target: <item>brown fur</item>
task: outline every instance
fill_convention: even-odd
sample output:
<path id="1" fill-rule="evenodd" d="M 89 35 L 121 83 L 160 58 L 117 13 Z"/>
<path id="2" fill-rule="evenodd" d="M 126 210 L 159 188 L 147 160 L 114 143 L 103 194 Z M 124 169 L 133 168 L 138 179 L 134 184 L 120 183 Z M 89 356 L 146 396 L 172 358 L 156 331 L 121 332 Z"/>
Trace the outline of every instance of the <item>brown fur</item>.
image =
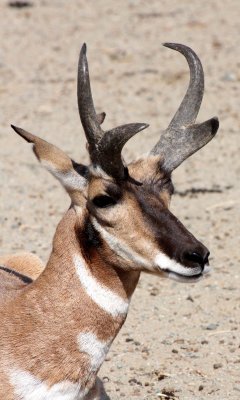
<path id="1" fill-rule="evenodd" d="M 3 265 L 7 267 L 25 275 L 28 276 L 34 280 L 41 274 L 44 268 L 44 265 L 40 258 L 36 255 L 32 253 L 22 252 L 24 253 L 18 253 L 14 255 L 7 255 L 0 257 L 0 265 Z"/>
<path id="2" fill-rule="evenodd" d="M 80 353 L 76 345 L 76 338 L 79 332 L 87 330 L 95 333 L 100 340 L 105 340 L 111 337 L 115 337 L 125 319 L 115 319 L 96 306 L 81 287 L 73 266 L 69 247 L 74 252 L 79 252 L 78 240 L 75 234 L 75 227 L 82 223 L 74 210 L 70 209 L 62 220 L 57 229 L 53 245 L 53 252 L 45 270 L 36 281 L 27 287 L 19 286 L 14 301 L 9 301 L 1 311 L 0 342 L 1 363 L 8 364 L 10 360 L 21 368 L 24 359 L 24 369 L 51 385 L 61 381 L 67 378 L 76 383 L 80 380 L 91 387 L 96 376 L 88 376 L 89 367 L 88 362 L 88 357 Z M 127 297 L 129 282 L 129 275 L 119 274 L 105 267 L 105 272 L 102 278 L 104 284 L 108 284 L 111 290 L 121 293 L 122 297 Z M 7 400 L 11 399 L 11 388 L 7 389 L 7 375 L 0 381 L 0 398 Z M 96 277 L 101 278 L 96 270 Z M 51 349 L 51 357 L 49 357 L 49 349 Z M 66 361 L 71 357 L 71 363 Z M 131 293 L 135 287 L 131 287 Z M 15 345 L 21 343 L 20 347 Z"/>
<path id="3" fill-rule="evenodd" d="M 67 379 L 73 383 L 81 383 L 81 386 L 90 390 L 85 399 L 93 399 L 97 391 L 100 400 L 104 398 L 103 392 L 96 380 L 97 371 L 92 369 L 88 353 L 82 352 L 77 342 L 78 334 L 89 332 L 95 335 L 100 342 L 109 342 L 115 338 L 126 318 L 126 314 L 119 314 L 115 317 L 95 302 L 82 284 L 76 272 L 73 258 L 76 254 L 85 262 L 88 273 L 102 287 L 106 288 L 127 304 L 135 290 L 141 271 L 153 272 L 160 276 L 164 275 L 155 264 L 155 259 L 159 252 L 164 252 L 170 257 L 182 250 L 184 245 L 189 244 L 196 246 L 200 244 L 168 210 L 172 189 L 171 177 L 161 168 L 161 160 L 155 156 L 139 160 L 129 165 L 129 179 L 118 182 L 95 166 L 88 168 L 74 162 L 62 151 L 31 134 L 20 129 L 19 134 L 34 144 L 34 151 L 40 161 L 63 185 L 71 197 L 72 205 L 57 227 L 53 242 L 53 249 L 45 269 L 37 256 L 27 254 L 3 259 L 1 263 L 33 278 L 33 283 L 25 284 L 15 276 L 2 272 L 0 291 L 2 291 L 0 335 L 0 398 L 7 400 L 15 400 L 8 376 L 11 368 L 22 369 L 39 379 L 50 387 Z M 113 204 L 109 207 L 99 207 L 96 203 L 96 198 L 107 197 Z"/>
<path id="4" fill-rule="evenodd" d="M 50 386 L 67 379 L 88 388 L 94 387 L 97 371 L 91 371 L 88 355 L 79 351 L 76 339 L 80 332 L 90 332 L 95 334 L 100 341 L 112 340 L 116 336 L 127 315 L 113 317 L 97 305 L 88 295 L 80 282 L 73 264 L 73 255 L 78 254 L 84 258 L 91 274 L 100 283 L 125 300 L 130 299 L 139 279 L 140 271 L 146 268 L 133 258 L 128 260 L 112 248 L 112 244 L 104 239 L 104 233 L 114 236 L 119 243 L 124 242 L 150 265 L 154 265 L 154 259 L 161 247 L 153 232 L 158 229 L 158 214 L 150 224 L 144 216 L 143 206 L 148 204 L 149 212 L 167 212 L 171 191 L 164 185 L 165 173 L 159 169 L 159 161 L 155 156 L 147 161 L 145 159 L 129 165 L 129 174 L 140 183 L 122 182 L 117 184 L 113 179 L 95 171 L 84 185 L 77 190 L 71 188 L 65 174 L 69 173 L 75 185 L 75 170 L 64 154 L 64 161 L 71 168 L 62 175 L 62 170 L 58 170 L 60 163 L 59 152 L 54 150 L 51 171 L 65 186 L 71 197 L 73 205 L 58 225 L 53 243 L 53 250 L 45 270 L 39 259 L 32 255 L 28 255 L 5 258 L 5 264 L 36 279 L 33 283 L 25 285 L 13 277 L 10 285 L 10 277 L 3 276 L 2 289 L 5 294 L 4 308 L 1 308 L 0 345 L 0 360 L 4 366 L 0 383 L 0 395 L 6 400 L 13 400 L 12 389 L 8 382 L 8 367 L 22 368 Z M 117 196 L 117 203 L 113 207 L 105 208 L 95 207 L 93 201 L 96 196 L 109 195 L 109 190 L 111 196 Z M 52 146 L 48 149 L 45 141 L 42 155 L 46 160 L 46 154 L 50 157 Z M 42 145 L 40 139 L 35 141 L 35 151 L 40 159 L 41 155 L 37 146 Z M 97 232 L 95 225 L 97 223 L 104 228 L 104 232 Z M 160 275 L 160 271 L 154 271 Z"/>
<path id="5" fill-rule="evenodd" d="M 34 152 L 40 163 L 61 182 L 71 198 L 71 206 L 57 227 L 53 242 L 52 252 L 45 268 L 36 256 L 27 254 L 5 257 L 0 262 L 12 270 L 0 267 L 0 398 L 7 400 L 17 400 L 25 397 L 25 393 L 17 395 L 17 389 L 31 391 L 29 398 L 40 381 L 41 398 L 53 385 L 67 381 L 74 384 L 73 391 L 80 386 L 85 400 L 103 400 L 106 396 L 104 390 L 96 375 L 111 343 L 119 331 L 126 318 L 129 303 L 142 270 L 162 276 L 201 276 L 208 259 L 208 250 L 196 240 L 168 209 L 173 189 L 170 172 L 195 151 L 208 142 L 217 131 L 218 121 L 214 118 L 201 125 L 193 125 L 183 130 L 184 121 L 179 116 L 182 107 L 186 123 L 194 123 L 203 92 L 203 74 L 200 61 L 192 50 L 183 45 L 164 44 L 182 53 L 189 63 L 191 78 L 187 94 L 168 129 L 162 135 L 150 156 L 140 159 L 126 167 L 121 158 L 121 149 L 128 139 L 148 125 L 144 124 L 128 124 L 106 132 L 99 128 L 105 117 L 105 112 L 97 116 L 93 104 L 89 78 L 85 44 L 81 48 L 78 70 L 78 103 L 80 116 L 89 145 L 88 149 L 92 164 L 88 167 L 77 163 L 55 146 L 20 128 L 12 126 L 15 131 L 28 142 L 32 143 Z M 198 101 L 194 110 L 188 110 L 189 100 L 197 90 L 195 82 L 199 82 Z M 187 134 L 201 130 L 206 135 L 199 141 L 200 135 Z M 18 272 L 28 275 L 32 280 L 18 274 Z M 17 374 L 11 383 L 12 372 Z M 196 62 L 190 62 L 190 55 Z M 182 123 L 176 126 L 177 119 Z M 171 138 L 171 126 L 174 127 Z M 35 383 L 28 383 L 28 378 Z M 14 392 L 16 380 L 18 385 Z"/>

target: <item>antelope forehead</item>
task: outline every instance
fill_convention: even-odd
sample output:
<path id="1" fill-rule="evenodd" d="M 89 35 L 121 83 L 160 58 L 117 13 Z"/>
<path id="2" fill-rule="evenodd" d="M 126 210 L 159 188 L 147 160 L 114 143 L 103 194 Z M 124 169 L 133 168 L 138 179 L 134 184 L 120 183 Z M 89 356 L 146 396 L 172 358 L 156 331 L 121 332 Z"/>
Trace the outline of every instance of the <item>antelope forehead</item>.
<path id="1" fill-rule="evenodd" d="M 150 154 L 146 154 L 130 163 L 128 166 L 130 176 L 141 181 L 145 181 L 149 176 L 149 180 L 150 179 L 157 174 L 160 178 L 164 175 L 164 171 L 161 170 L 162 161 L 158 154 L 157 156 Z"/>

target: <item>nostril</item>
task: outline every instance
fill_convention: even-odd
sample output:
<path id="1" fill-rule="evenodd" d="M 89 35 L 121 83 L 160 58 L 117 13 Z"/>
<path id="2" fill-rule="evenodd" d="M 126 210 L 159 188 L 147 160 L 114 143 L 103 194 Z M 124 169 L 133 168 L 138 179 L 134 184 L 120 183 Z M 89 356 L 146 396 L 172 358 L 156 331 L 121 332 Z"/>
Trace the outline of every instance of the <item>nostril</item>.
<path id="1" fill-rule="evenodd" d="M 209 263 L 208 257 L 209 259 L 210 252 L 208 251 L 204 258 L 204 263 L 205 265 Z"/>
<path id="2" fill-rule="evenodd" d="M 208 265 L 208 258 L 210 254 L 207 248 L 203 246 L 204 247 L 190 249 L 186 250 L 182 253 L 181 262 L 187 266 L 192 267 L 192 268 L 197 266 L 200 267 L 202 272 L 203 272 L 205 265 Z"/>
<path id="3" fill-rule="evenodd" d="M 189 261 L 191 261 L 195 263 L 197 263 L 201 265 L 204 265 L 205 263 L 205 261 L 202 255 L 197 252 L 193 252 L 191 253 L 187 253 L 185 254 L 185 258 Z"/>

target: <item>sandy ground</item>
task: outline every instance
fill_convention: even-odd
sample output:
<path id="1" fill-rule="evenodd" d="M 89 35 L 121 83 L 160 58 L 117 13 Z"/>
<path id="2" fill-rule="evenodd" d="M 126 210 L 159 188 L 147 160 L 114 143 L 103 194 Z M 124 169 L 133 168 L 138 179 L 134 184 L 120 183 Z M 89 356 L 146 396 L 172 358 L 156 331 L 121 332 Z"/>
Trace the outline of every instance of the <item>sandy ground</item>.
<path id="1" fill-rule="evenodd" d="M 30 130 L 65 149 L 74 158 L 86 163 L 85 141 L 79 121 L 76 100 L 76 69 L 79 47 L 83 41 L 87 41 L 95 103 L 99 111 L 107 111 L 106 128 L 133 121 L 150 123 L 151 127 L 129 142 L 124 153 L 127 158 L 131 159 L 150 149 L 157 140 L 161 129 L 165 128 L 181 100 L 188 81 L 188 68 L 182 56 L 161 46 L 161 42 L 170 41 L 188 44 L 199 54 L 205 69 L 206 83 L 205 95 L 198 121 L 219 115 L 221 126 L 218 135 L 208 146 L 183 164 L 174 174 L 176 191 L 171 208 L 191 231 L 211 249 L 212 276 L 196 285 L 180 284 L 144 274 L 134 296 L 127 322 L 116 340 L 100 373 L 111 399 L 179 399 L 183 400 L 202 399 L 240 399 L 240 353 L 239 226 L 240 198 L 239 175 L 240 171 L 239 146 L 239 99 L 240 67 L 239 46 L 240 28 L 239 21 L 240 5 L 239 0 L 132 1 L 35 0 L 32 7 L 18 9 L 9 7 L 6 0 L 0 1 L 0 209 L 0 254 L 30 249 L 46 261 L 50 251 L 52 237 L 57 223 L 69 204 L 69 200 L 55 180 L 38 166 L 28 146 L 10 131 L 9 124 L 13 123 Z"/>

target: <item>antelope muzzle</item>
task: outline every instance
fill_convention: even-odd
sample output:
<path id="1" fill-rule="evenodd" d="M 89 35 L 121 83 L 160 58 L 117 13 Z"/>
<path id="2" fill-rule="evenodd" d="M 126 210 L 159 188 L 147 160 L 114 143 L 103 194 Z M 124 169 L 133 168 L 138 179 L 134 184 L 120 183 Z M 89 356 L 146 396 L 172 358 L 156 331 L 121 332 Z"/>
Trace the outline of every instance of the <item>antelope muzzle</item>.
<path id="1" fill-rule="evenodd" d="M 156 264 L 160 271 L 161 271 L 170 278 L 181 281 L 195 281 L 210 271 L 208 257 L 209 259 L 209 250 L 188 231 L 180 221 L 167 209 L 163 209 L 159 214 L 158 220 L 155 219 L 157 227 L 155 227 L 156 237 L 159 245 L 160 251 L 155 260 Z"/>

